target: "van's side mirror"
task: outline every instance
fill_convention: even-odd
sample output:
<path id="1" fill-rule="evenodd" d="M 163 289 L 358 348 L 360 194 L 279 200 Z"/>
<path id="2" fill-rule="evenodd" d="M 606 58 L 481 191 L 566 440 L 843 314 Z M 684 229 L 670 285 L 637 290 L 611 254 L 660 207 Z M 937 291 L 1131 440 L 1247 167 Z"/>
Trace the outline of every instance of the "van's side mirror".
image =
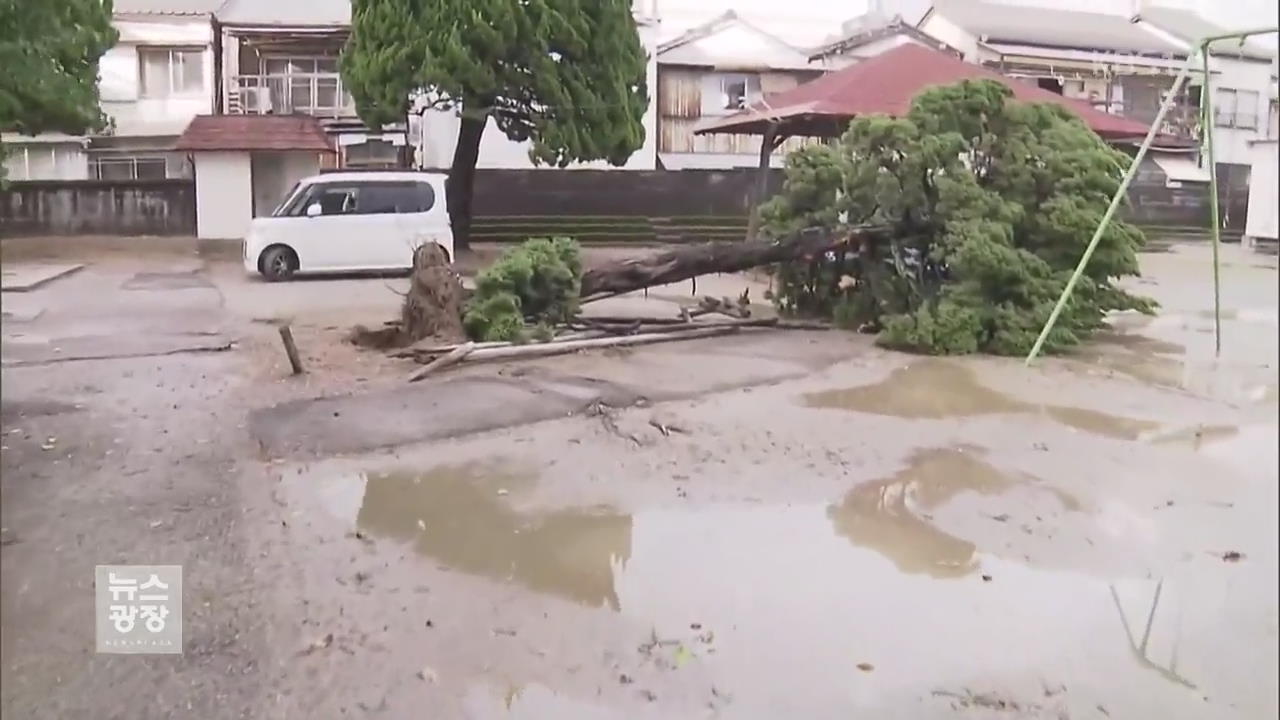
<path id="1" fill-rule="evenodd" d="M 305 213 L 307 217 L 314 217 L 322 215 L 322 209 L 320 203 L 316 202 L 309 205 L 306 209 Z"/>

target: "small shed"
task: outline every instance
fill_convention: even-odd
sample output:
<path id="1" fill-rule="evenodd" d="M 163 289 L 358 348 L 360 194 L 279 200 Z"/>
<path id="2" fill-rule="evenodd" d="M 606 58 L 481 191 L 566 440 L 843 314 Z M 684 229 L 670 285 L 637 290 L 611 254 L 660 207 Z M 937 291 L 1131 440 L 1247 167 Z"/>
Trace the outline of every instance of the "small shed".
<path id="1" fill-rule="evenodd" d="M 854 117 L 873 114 L 900 116 L 906 114 L 914 97 L 929 87 L 953 84 L 965 80 L 990 79 L 1007 85 L 1017 101 L 1053 103 L 1064 107 L 1079 117 L 1098 135 L 1111 142 L 1140 142 L 1149 129 L 1147 124 L 1098 110 L 1085 101 L 1072 99 L 964 61 L 948 53 L 912 43 L 899 46 L 840 70 L 826 74 L 791 90 L 779 93 L 736 113 L 703 124 L 696 132 L 700 134 L 731 132 L 781 136 L 804 135 L 827 137 L 840 136 Z"/>
<path id="2" fill-rule="evenodd" d="M 334 164 L 335 150 L 318 121 L 306 115 L 202 115 L 194 118 L 176 142 L 175 149 L 191 154 L 195 168 L 197 236 L 202 239 L 242 239 L 253 217 L 269 215 L 297 180 L 318 173 L 321 167 Z"/>
<path id="3" fill-rule="evenodd" d="M 1245 230 L 1246 243 L 1256 248 L 1259 243 L 1275 244 L 1280 238 L 1278 215 L 1278 159 L 1277 155 L 1279 148 L 1277 138 L 1254 140 L 1251 144 L 1252 163 Z"/>

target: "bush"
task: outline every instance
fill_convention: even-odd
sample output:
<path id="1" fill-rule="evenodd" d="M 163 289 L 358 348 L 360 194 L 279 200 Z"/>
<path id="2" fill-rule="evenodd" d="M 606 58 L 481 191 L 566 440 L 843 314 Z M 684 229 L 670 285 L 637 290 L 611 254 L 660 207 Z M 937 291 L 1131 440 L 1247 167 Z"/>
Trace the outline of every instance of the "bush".
<path id="1" fill-rule="evenodd" d="M 1019 355 L 1030 349 L 1120 183 L 1130 158 L 1110 147 L 1061 106 L 1012 102 L 1010 90 L 999 83 L 982 79 L 921 92 L 905 117 L 866 116 L 856 119 L 835 145 L 799 149 L 788 156 L 783 191 L 760 209 L 766 232 L 781 236 L 807 226 L 837 231 L 862 223 L 893 225 L 895 241 L 779 266 L 774 301 L 783 312 L 832 318 L 844 327 L 881 327 L 881 344 L 929 354 L 984 352 Z M 1154 302 L 1129 294 L 1112 283 L 1118 277 L 1137 274 L 1142 232 L 1124 222 L 1113 219 L 1044 348 L 1050 352 L 1072 346 L 1101 326 L 1107 311 L 1126 309 L 1153 312 Z"/>
<path id="2" fill-rule="evenodd" d="M 532 239 L 504 252 L 495 263 L 481 272 L 476 279 L 476 290 L 467 304 L 463 324 L 468 337 L 478 341 L 522 341 L 527 338 L 526 322 L 543 327 L 538 334 L 545 336 L 554 325 L 569 321 L 578 311 L 581 270 L 580 250 L 576 242 L 567 238 Z"/>

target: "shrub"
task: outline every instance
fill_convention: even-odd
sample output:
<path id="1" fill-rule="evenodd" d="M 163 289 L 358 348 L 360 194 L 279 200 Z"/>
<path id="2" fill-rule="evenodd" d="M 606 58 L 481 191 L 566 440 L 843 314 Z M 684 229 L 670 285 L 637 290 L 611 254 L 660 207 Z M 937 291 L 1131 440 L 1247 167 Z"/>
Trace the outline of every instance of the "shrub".
<path id="1" fill-rule="evenodd" d="M 463 324 L 468 336 L 477 341 L 522 341 L 528 336 L 525 332 L 526 322 L 545 327 L 540 334 L 545 336 L 554 325 L 569 321 L 578 310 L 581 270 L 580 250 L 576 242 L 567 238 L 531 239 L 504 252 L 495 263 L 481 272 L 476 279 L 476 290 L 467 304 Z"/>

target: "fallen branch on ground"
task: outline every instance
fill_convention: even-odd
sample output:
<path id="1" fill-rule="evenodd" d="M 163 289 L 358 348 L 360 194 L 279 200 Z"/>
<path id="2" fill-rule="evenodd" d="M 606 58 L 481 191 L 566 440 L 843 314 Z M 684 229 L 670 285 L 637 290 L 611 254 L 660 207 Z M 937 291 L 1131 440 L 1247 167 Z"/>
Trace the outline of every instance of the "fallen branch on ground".
<path id="1" fill-rule="evenodd" d="M 469 355 L 474 352 L 474 343 L 465 343 L 446 354 L 437 358 L 412 374 L 409 378 L 409 382 L 416 382 L 435 372 L 443 369 L 462 361 Z"/>

